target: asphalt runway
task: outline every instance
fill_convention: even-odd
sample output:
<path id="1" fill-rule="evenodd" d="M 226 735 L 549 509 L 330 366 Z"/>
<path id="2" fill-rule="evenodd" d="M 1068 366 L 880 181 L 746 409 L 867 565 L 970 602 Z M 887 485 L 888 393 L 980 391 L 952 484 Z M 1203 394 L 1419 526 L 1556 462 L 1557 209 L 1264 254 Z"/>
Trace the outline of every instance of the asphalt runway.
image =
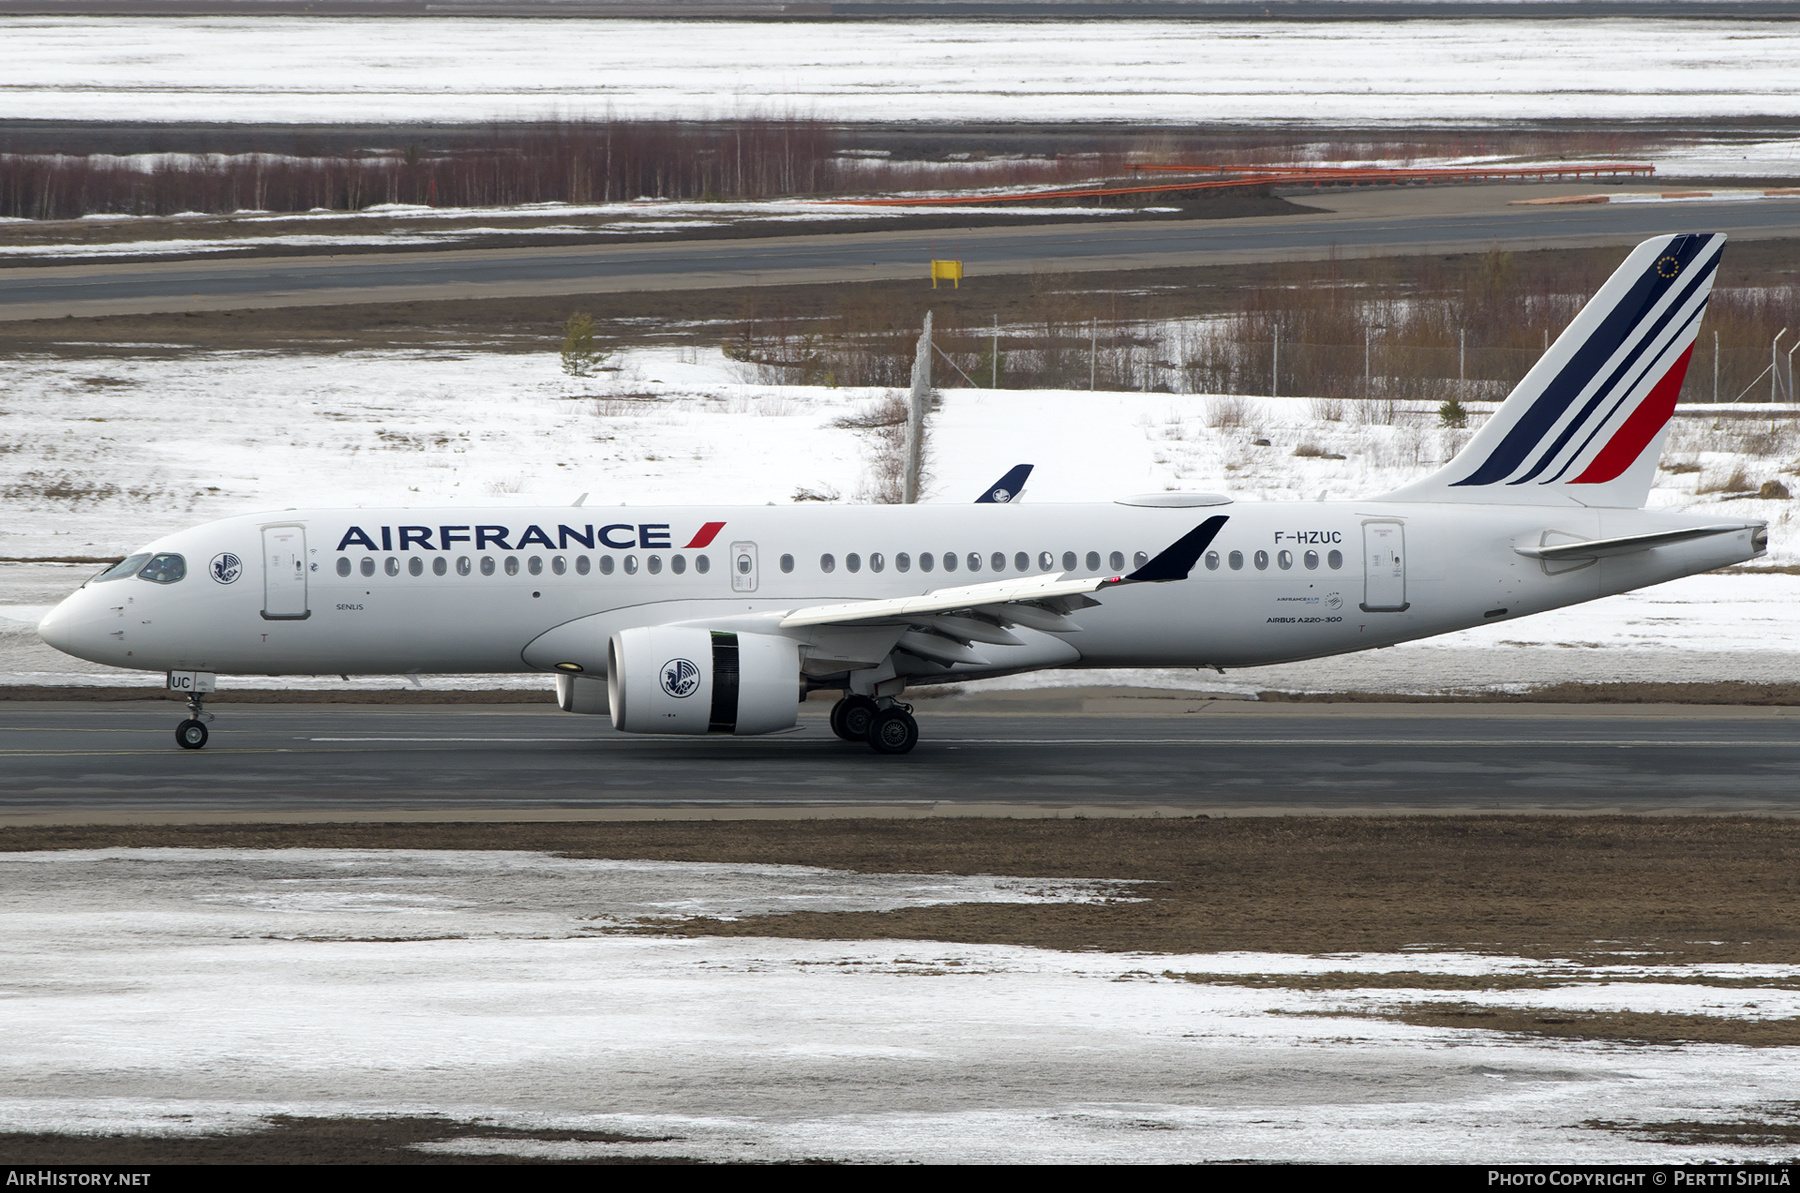
<path id="1" fill-rule="evenodd" d="M 602 720 L 524 706 L 219 705 L 208 749 L 183 752 L 173 742 L 176 703 L 17 704 L 0 707 L 0 824 L 228 819 L 544 819 L 647 815 L 942 814 L 1022 815 L 1407 811 L 1800 813 L 1800 709 L 1671 706 L 1379 705 L 1260 705 L 1250 702 L 1153 700 L 1140 715 L 919 710 L 923 739 L 912 755 L 891 759 L 830 736 L 824 703 L 810 703 L 796 732 L 753 739 L 636 737 L 617 734 Z"/>
<path id="2" fill-rule="evenodd" d="M 760 239 L 637 244 L 10 268 L 0 271 L 0 320 L 347 304 L 825 283 L 917 277 L 932 257 L 962 258 L 975 285 L 982 274 L 1131 269 L 1382 255 L 1632 244 L 1653 234 L 1716 230 L 1741 239 L 1800 236 L 1800 199 L 1734 203 L 1644 203 L 1533 207 L 1508 205 L 1510 199 L 1570 192 L 1572 187 L 1496 186 L 1295 197 L 1334 209 L 1323 214 L 1110 225 L 1095 222 L 1018 227 L 803 235 Z"/>

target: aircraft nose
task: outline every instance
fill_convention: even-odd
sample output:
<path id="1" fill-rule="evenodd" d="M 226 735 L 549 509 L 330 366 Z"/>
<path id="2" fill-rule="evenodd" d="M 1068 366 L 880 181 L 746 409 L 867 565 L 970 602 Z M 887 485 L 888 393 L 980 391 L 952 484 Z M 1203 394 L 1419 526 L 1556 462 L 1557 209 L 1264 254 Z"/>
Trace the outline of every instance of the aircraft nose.
<path id="1" fill-rule="evenodd" d="M 63 653 L 92 661 L 103 661 L 96 657 L 104 636 L 95 617 L 90 593 L 83 590 L 70 595 L 49 612 L 37 625 L 37 633 L 44 642 Z"/>

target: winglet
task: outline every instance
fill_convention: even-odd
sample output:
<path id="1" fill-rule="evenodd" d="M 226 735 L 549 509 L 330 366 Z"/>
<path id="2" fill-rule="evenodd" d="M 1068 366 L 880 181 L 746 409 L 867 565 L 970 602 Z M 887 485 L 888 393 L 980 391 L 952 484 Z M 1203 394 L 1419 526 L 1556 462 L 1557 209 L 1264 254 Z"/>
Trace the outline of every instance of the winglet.
<path id="1" fill-rule="evenodd" d="M 1015 466 L 979 496 L 974 503 L 1010 503 L 1017 500 L 1034 466 L 1030 464 L 1021 464 Z"/>
<path id="2" fill-rule="evenodd" d="M 1121 582 L 1160 582 L 1186 579 L 1195 564 L 1228 520 L 1228 516 L 1216 515 L 1194 528 L 1141 567 L 1122 578 Z"/>

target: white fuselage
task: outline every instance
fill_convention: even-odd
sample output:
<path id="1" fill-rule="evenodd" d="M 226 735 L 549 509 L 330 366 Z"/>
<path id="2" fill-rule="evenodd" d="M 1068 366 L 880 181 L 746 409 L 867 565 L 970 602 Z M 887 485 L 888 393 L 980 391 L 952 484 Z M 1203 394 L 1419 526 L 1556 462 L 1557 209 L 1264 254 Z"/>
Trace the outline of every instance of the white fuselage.
<path id="1" fill-rule="evenodd" d="M 1572 604 L 1740 562 L 1761 553 L 1751 529 L 1595 560 L 1545 564 L 1513 549 L 1702 525 L 1694 516 L 1625 509 L 1367 501 L 1223 504 L 1168 508 L 1120 504 L 619 508 L 355 509 L 291 511 L 230 518 L 168 536 L 141 550 L 182 556 L 187 575 L 169 584 L 135 577 L 89 582 L 44 619 L 39 632 L 58 649 L 100 663 L 143 670 L 257 674 L 547 672 L 564 662 L 603 676 L 608 635 L 632 627 L 743 618 L 824 603 L 902 596 L 1029 573 L 1087 576 L 1125 573 L 1212 515 L 1229 519 L 1186 581 L 1111 587 L 1068 620 L 1076 629 L 1029 633 L 1023 646 L 980 646 L 982 665 L 914 662 L 908 679 L 927 682 L 1051 666 L 1244 667 L 1317 657 L 1386 645 Z M 805 672 L 822 681 L 834 673 L 829 659 L 812 658 Z"/>

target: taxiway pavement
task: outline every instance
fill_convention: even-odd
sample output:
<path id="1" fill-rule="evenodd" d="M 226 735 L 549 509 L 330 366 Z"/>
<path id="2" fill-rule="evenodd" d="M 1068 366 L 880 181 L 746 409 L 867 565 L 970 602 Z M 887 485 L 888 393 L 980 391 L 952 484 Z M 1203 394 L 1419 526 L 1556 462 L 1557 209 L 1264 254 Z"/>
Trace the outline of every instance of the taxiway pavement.
<path id="1" fill-rule="evenodd" d="M 1800 198 L 1737 203 L 1652 202 L 1520 207 L 1511 200 L 1577 192 L 1576 187 L 1495 186 L 1440 190 L 1395 190 L 1295 198 L 1331 210 L 1283 216 L 1107 225 L 1097 221 L 1017 227 L 801 235 L 754 239 L 317 256 L 7 268 L 0 272 L 0 320 L 349 304 L 850 282 L 919 277 L 931 257 L 960 257 L 976 282 L 982 274 L 1117 270 L 1407 254 L 1632 244 L 1652 234 L 1714 230 L 1742 240 L 1800 236 Z"/>
<path id="2" fill-rule="evenodd" d="M 1800 814 L 1800 709 L 1675 706 L 1272 704 L 1174 699 L 1093 701 L 1101 711 L 967 712 L 933 701 L 920 706 L 921 745 L 908 757 L 883 757 L 830 736 L 821 703 L 808 704 L 796 732 L 759 738 L 647 738 L 617 734 L 600 718 L 576 717 L 533 706 L 218 705 L 208 749 L 183 752 L 172 741 L 179 704 L 14 703 L 0 707 L 0 824 L 225 820 L 513 819 L 861 815 L 1098 815 L 1398 812 L 1655 812 Z"/>

